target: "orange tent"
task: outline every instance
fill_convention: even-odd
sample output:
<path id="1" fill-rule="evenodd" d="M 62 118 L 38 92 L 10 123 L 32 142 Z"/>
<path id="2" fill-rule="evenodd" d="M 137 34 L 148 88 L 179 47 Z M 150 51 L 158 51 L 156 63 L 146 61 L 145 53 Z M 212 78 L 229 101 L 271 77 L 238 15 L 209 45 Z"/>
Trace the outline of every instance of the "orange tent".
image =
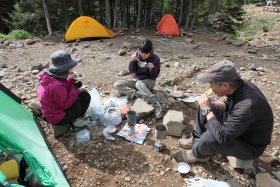
<path id="1" fill-rule="evenodd" d="M 165 14 L 162 18 L 158 24 L 156 28 L 160 33 L 161 35 L 165 35 L 178 36 L 179 34 L 179 29 L 175 19 L 171 14 Z"/>

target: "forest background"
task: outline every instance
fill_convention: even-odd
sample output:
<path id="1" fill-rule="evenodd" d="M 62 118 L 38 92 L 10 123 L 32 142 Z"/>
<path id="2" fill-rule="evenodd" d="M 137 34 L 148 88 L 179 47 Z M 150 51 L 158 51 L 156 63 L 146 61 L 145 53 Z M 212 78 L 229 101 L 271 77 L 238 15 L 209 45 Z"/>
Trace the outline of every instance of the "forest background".
<path id="1" fill-rule="evenodd" d="M 222 31 L 234 34 L 244 23 L 244 11 L 241 7 L 247 3 L 261 3 L 261 0 L 252 1 L 246 0 L 63 0 L 59 1 L 53 0 L 0 0 L 0 37 L 4 38 L 8 34 L 13 32 L 23 38 L 26 37 L 64 34 L 73 20 L 83 15 L 90 16 L 109 28 L 115 31 L 129 30 L 133 30 L 137 32 L 143 29 L 155 27 L 163 15 L 168 13 L 173 15 L 181 29 L 188 30 L 194 27 L 198 27 L 213 31 Z M 12 38 L 18 37 L 13 34 Z"/>

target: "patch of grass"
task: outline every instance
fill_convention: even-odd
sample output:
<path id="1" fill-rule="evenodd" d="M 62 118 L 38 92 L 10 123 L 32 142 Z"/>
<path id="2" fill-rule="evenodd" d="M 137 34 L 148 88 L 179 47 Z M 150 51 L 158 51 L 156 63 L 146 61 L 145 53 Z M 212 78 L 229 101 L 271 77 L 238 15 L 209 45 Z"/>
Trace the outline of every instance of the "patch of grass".
<path id="1" fill-rule="evenodd" d="M 6 36 L 8 36 L 2 33 L 0 33 L 0 38 L 2 39 L 6 39 Z"/>
<path id="2" fill-rule="evenodd" d="M 264 33 L 268 32 L 272 29 L 275 24 L 276 21 L 280 19 L 280 15 L 278 14 L 274 14 L 263 16 L 265 15 L 254 15 L 250 14 L 252 15 L 246 15 L 251 18 L 249 19 L 248 19 L 242 28 L 237 31 L 238 35 L 239 35 L 238 39 L 246 41 L 248 41 L 252 40 L 252 39 L 260 36 Z"/>
<path id="3" fill-rule="evenodd" d="M 0 38 L 7 39 L 27 39 L 32 38 L 32 35 L 28 32 L 24 30 L 14 30 L 7 35 L 0 33 Z"/>
<path id="4" fill-rule="evenodd" d="M 229 33 L 228 32 L 227 37 L 232 40 L 236 40 L 238 36 L 236 33 Z"/>
<path id="5" fill-rule="evenodd" d="M 12 39 L 27 39 L 32 38 L 32 35 L 28 32 L 24 30 L 14 30 L 7 35 Z"/>

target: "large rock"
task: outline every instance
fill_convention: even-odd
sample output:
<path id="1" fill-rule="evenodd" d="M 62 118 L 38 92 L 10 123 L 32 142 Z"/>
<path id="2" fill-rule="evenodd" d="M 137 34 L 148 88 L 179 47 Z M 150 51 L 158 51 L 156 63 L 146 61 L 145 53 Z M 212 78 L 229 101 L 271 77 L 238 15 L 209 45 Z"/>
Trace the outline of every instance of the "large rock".
<path id="1" fill-rule="evenodd" d="M 149 115 L 153 112 L 154 108 L 150 105 L 148 104 L 143 100 L 139 98 L 137 98 L 135 102 L 131 108 L 130 110 L 132 110 L 136 112 L 137 114 L 137 120 L 139 120 Z"/>
<path id="2" fill-rule="evenodd" d="M 275 175 L 275 176 L 280 182 L 280 171 L 272 171 L 273 175 Z"/>
<path id="3" fill-rule="evenodd" d="M 229 161 L 230 165 L 234 168 L 248 169 L 252 169 L 253 167 L 253 160 L 242 160 L 235 157 L 229 156 L 227 156 L 227 158 Z"/>
<path id="4" fill-rule="evenodd" d="M 256 178 L 256 186 L 259 187 L 278 187 L 280 186 L 280 182 L 272 178 L 270 174 L 268 173 L 259 173 L 255 176 Z"/>
<path id="5" fill-rule="evenodd" d="M 163 119 L 163 123 L 167 128 L 167 135 L 174 136 L 182 136 L 183 126 L 183 113 L 178 111 L 170 110 L 166 114 Z"/>
<path id="6" fill-rule="evenodd" d="M 30 106 L 34 111 L 35 112 L 38 114 L 41 114 L 41 109 L 39 100 L 36 98 L 37 99 L 33 99 L 30 103 L 29 106 L 30 104 Z"/>

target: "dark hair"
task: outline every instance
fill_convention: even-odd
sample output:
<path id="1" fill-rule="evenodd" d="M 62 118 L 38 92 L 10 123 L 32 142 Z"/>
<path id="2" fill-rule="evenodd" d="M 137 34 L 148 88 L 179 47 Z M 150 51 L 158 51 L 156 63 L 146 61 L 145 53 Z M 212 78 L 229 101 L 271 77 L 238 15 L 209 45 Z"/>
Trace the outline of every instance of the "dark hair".
<path id="1" fill-rule="evenodd" d="M 221 85 L 225 82 L 226 82 L 230 83 L 228 84 L 236 88 L 238 88 L 242 83 L 243 82 L 242 79 L 236 79 L 238 80 L 226 81 L 212 81 L 216 84 Z"/>
<path id="2" fill-rule="evenodd" d="M 142 40 L 141 46 L 140 44 L 139 50 L 144 53 L 152 53 L 153 51 L 153 45 L 151 40 L 147 39 L 146 38 L 143 42 Z"/>

